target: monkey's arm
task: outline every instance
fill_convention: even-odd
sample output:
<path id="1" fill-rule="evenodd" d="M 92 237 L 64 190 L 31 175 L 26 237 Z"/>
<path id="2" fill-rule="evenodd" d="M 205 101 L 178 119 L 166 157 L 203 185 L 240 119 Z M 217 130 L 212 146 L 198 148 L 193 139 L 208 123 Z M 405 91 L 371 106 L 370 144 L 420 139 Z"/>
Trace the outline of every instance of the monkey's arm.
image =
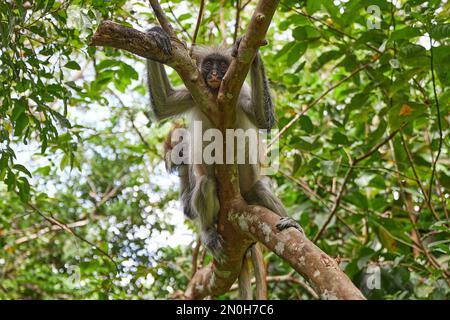
<path id="1" fill-rule="evenodd" d="M 172 88 L 163 65 L 161 63 L 150 60 L 147 60 L 148 82 L 151 107 L 156 117 L 160 120 L 176 115 L 178 115 L 184 112 L 194 105 L 194 102 L 189 92 L 186 88 L 176 89 Z"/>
<path id="2" fill-rule="evenodd" d="M 240 107 L 252 118 L 252 120 L 257 127 L 263 129 L 270 129 L 275 123 L 274 107 L 272 101 L 264 65 L 259 52 L 258 51 L 252 63 L 250 72 L 251 78 L 251 88 L 249 91 L 248 86 L 244 85 L 240 95 L 239 102 Z M 232 49 L 231 56 L 237 57 L 240 44 L 242 40 L 242 37 L 237 40 Z"/>
<path id="3" fill-rule="evenodd" d="M 171 85 L 163 65 L 159 62 L 147 60 L 147 67 L 148 83 L 150 95 L 150 99 L 151 107 L 158 120 L 164 119 L 172 116 L 181 114 L 188 109 L 193 106 L 194 102 L 189 92 L 186 88 L 174 89 Z M 169 38 L 162 28 L 157 26 L 147 31 L 147 34 L 153 38 L 160 49 L 169 54 L 171 53 L 172 49 Z"/>
<path id="4" fill-rule="evenodd" d="M 270 129 L 275 123 L 274 107 L 271 99 L 267 77 L 266 76 L 264 64 L 258 52 L 252 64 L 250 73 L 251 75 L 251 109 L 258 127 L 262 129 Z"/>
<path id="5" fill-rule="evenodd" d="M 274 107 L 271 98 L 264 65 L 259 53 L 257 55 L 252 63 L 250 72 L 251 78 L 251 86 L 250 91 L 245 83 L 240 96 L 239 103 L 242 109 L 247 113 L 258 128 L 265 129 L 271 129 L 275 122 Z"/>

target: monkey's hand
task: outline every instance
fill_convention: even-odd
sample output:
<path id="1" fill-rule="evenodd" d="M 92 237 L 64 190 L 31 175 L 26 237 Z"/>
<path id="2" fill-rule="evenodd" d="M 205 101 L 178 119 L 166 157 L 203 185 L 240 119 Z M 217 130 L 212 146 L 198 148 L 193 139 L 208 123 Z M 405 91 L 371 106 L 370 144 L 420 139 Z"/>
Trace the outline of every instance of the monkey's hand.
<path id="1" fill-rule="evenodd" d="M 236 43 L 234 44 L 231 52 L 231 56 L 235 58 L 238 56 L 238 51 L 243 38 L 245 37 L 243 36 L 241 36 L 241 37 L 237 39 Z M 254 65 L 255 64 L 259 63 L 260 60 L 260 58 L 261 60 L 259 51 L 257 51 L 256 55 L 253 61 Z"/>
<path id="2" fill-rule="evenodd" d="M 298 230 L 303 233 L 304 232 L 300 225 L 293 219 L 289 217 L 281 217 L 279 222 L 278 222 L 276 226 L 279 231 L 292 227 L 297 229 Z"/>
<path id="3" fill-rule="evenodd" d="M 244 36 L 242 36 L 238 38 L 236 42 L 233 46 L 232 51 L 231 53 L 232 57 L 236 58 L 238 55 L 238 53 L 239 47 Z"/>
<path id="4" fill-rule="evenodd" d="M 153 38 L 153 39 L 156 43 L 159 49 L 161 50 L 166 54 L 171 54 L 172 50 L 172 46 L 170 41 L 170 37 L 167 34 L 161 27 L 157 26 L 154 27 L 146 31 L 146 34 Z"/>

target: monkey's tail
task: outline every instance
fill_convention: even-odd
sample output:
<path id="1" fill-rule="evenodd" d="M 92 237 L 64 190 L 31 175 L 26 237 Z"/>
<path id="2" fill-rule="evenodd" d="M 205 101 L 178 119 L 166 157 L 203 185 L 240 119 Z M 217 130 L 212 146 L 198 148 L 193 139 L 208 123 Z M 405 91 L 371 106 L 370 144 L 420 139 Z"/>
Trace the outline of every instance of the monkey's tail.
<path id="1" fill-rule="evenodd" d="M 255 277 L 256 286 L 255 297 L 258 300 L 267 300 L 267 289 L 266 270 L 263 258 L 262 251 L 258 243 L 255 243 L 248 249 L 244 257 L 242 266 L 238 281 L 239 283 L 239 291 L 240 299 L 245 300 L 252 300 L 253 298 L 251 283 L 251 264 L 253 265 L 253 269 Z"/>
<path id="2" fill-rule="evenodd" d="M 251 254 L 253 265 L 255 277 L 256 285 L 256 290 L 255 295 L 257 300 L 267 300 L 267 280 L 266 267 L 265 265 L 261 247 L 259 243 L 255 243 L 251 248 Z"/>
<path id="3" fill-rule="evenodd" d="M 241 269 L 238 280 L 239 288 L 239 295 L 241 300 L 251 300 L 253 299 L 251 283 L 251 271 L 250 262 L 251 262 L 249 257 L 250 249 L 249 249 L 244 256 Z"/>

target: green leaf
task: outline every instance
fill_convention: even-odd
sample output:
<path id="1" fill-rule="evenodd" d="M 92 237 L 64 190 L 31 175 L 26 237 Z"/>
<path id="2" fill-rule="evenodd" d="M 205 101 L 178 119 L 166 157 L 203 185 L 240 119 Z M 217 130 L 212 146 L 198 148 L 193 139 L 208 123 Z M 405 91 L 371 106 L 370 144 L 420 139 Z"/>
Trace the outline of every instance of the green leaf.
<path id="1" fill-rule="evenodd" d="M 445 23 L 447 24 L 439 24 L 432 26 L 430 33 L 431 33 L 431 37 L 436 40 L 442 40 L 450 37 L 450 23 Z"/>
<path id="2" fill-rule="evenodd" d="M 191 18 L 193 16 L 189 13 L 185 13 L 183 14 L 182 14 L 178 17 L 178 21 L 180 21 L 180 22 Z"/>
<path id="3" fill-rule="evenodd" d="M 299 123 L 302 130 L 309 134 L 313 132 L 314 128 L 314 126 L 311 120 L 308 116 L 304 115 L 299 118 Z"/>
<path id="4" fill-rule="evenodd" d="M 8 170 L 7 175 L 5 182 L 6 183 L 8 187 L 8 191 L 12 191 L 14 189 L 16 181 L 16 177 L 12 171 L 10 170 Z"/>
<path id="5" fill-rule="evenodd" d="M 18 100 L 15 100 L 15 106 L 12 112 L 11 119 L 12 121 L 16 121 L 28 107 L 27 102 L 26 104 L 25 99 L 22 98 Z"/>
<path id="6" fill-rule="evenodd" d="M 69 69 L 76 70 L 81 70 L 81 68 L 77 62 L 73 61 L 69 61 L 65 66 L 64 64 L 64 67 Z"/>
<path id="7" fill-rule="evenodd" d="M 441 82 L 443 86 L 450 86 L 450 58 L 449 60 L 450 54 L 450 46 L 443 45 L 438 47 L 433 48 L 434 63 L 434 67 L 436 71 L 438 77 Z"/>
<path id="8" fill-rule="evenodd" d="M 304 54 L 305 53 L 307 48 L 307 44 L 305 43 L 296 43 L 289 52 L 287 57 L 287 61 L 288 65 L 292 66 L 293 65 L 300 60 L 300 59 Z"/>
<path id="9" fill-rule="evenodd" d="M 389 110 L 389 124 L 392 130 L 398 129 L 402 124 L 410 122 L 425 115 L 427 111 L 427 107 L 423 104 L 420 104 L 412 102 L 407 102 L 403 103 L 399 103 Z"/>
<path id="10" fill-rule="evenodd" d="M 24 113 L 21 113 L 21 114 L 18 118 L 15 123 L 14 131 L 14 135 L 17 136 L 21 136 L 24 129 L 25 129 L 29 122 L 28 116 Z"/>
<path id="11" fill-rule="evenodd" d="M 421 30 L 418 28 L 408 26 L 401 29 L 397 30 L 395 30 L 391 35 L 391 40 L 410 39 L 416 37 L 423 35 L 422 34 Z"/>
<path id="12" fill-rule="evenodd" d="M 340 57 L 344 54 L 341 50 L 333 50 L 322 53 L 320 57 L 315 60 L 312 65 L 311 69 L 312 73 L 317 71 L 323 66 L 330 61 L 338 59 Z"/>
<path id="13" fill-rule="evenodd" d="M 349 141 L 347 137 L 341 133 L 339 132 L 335 132 L 332 137 L 331 142 L 338 145 L 349 145 Z"/>
<path id="14" fill-rule="evenodd" d="M 282 49 L 279 50 L 274 57 L 274 60 L 277 60 L 286 55 L 295 44 L 295 42 L 289 42 L 285 44 Z"/>
<path id="15" fill-rule="evenodd" d="M 319 0 L 308 0 L 307 3 L 306 10 L 309 15 L 312 15 L 316 12 L 320 10 L 321 6 L 321 1 Z"/>
<path id="16" fill-rule="evenodd" d="M 122 63 L 121 66 L 121 68 L 123 72 L 122 74 L 127 76 L 129 78 L 136 80 L 140 77 L 139 76 L 135 69 L 129 65 L 125 63 Z"/>
<path id="17" fill-rule="evenodd" d="M 279 25 L 280 30 L 287 30 L 291 25 L 296 26 L 300 26 L 307 25 L 310 23 L 308 19 L 304 16 L 303 15 L 295 14 L 296 15 L 292 15 L 280 22 Z"/>
<path id="18" fill-rule="evenodd" d="M 306 26 L 302 26 L 295 28 L 292 32 L 293 38 L 300 42 L 311 41 L 317 39 L 321 37 L 321 35 L 315 28 L 308 25 Z"/>
<path id="19" fill-rule="evenodd" d="M 326 176 L 331 177 L 335 177 L 337 174 L 339 168 L 340 162 L 341 161 L 324 160 L 320 162 L 320 168 L 322 173 Z"/>
<path id="20" fill-rule="evenodd" d="M 30 177 L 31 178 L 32 176 L 30 172 L 22 165 L 18 164 L 16 164 L 12 167 L 15 169 L 24 173 Z"/>
<path id="21" fill-rule="evenodd" d="M 401 57 L 406 58 L 411 58 L 419 56 L 427 54 L 426 53 L 426 51 L 424 47 L 420 45 L 409 43 L 402 46 L 399 53 Z"/>
<path id="22" fill-rule="evenodd" d="M 51 167 L 49 166 L 46 166 L 39 168 L 34 171 L 33 173 L 35 174 L 39 174 L 43 176 L 47 176 L 50 172 L 51 171 Z"/>
<path id="23" fill-rule="evenodd" d="M 17 181 L 17 185 L 20 199 L 24 202 L 26 202 L 29 200 L 30 194 L 30 187 L 29 183 L 27 179 L 23 177 L 20 177 Z"/>
<path id="24" fill-rule="evenodd" d="M 295 174 L 300 168 L 302 164 L 302 159 L 301 155 L 297 154 L 295 154 L 294 157 L 294 161 L 292 171 L 293 174 L 295 175 Z"/>
<path id="25" fill-rule="evenodd" d="M 60 169 L 63 170 L 69 165 L 69 156 L 68 154 L 64 154 L 64 155 L 61 160 L 60 163 Z"/>

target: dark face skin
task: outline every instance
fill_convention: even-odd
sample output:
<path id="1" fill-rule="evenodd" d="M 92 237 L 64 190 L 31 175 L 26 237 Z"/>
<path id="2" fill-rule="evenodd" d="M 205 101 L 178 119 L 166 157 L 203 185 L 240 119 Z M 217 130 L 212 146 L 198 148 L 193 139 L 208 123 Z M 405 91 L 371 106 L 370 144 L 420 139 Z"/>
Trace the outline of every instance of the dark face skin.
<path id="1" fill-rule="evenodd" d="M 203 61 L 201 67 L 201 71 L 204 79 L 208 87 L 214 92 L 218 90 L 221 84 L 221 82 L 229 66 L 228 62 L 225 58 L 220 55 L 215 54 L 206 57 Z"/>

